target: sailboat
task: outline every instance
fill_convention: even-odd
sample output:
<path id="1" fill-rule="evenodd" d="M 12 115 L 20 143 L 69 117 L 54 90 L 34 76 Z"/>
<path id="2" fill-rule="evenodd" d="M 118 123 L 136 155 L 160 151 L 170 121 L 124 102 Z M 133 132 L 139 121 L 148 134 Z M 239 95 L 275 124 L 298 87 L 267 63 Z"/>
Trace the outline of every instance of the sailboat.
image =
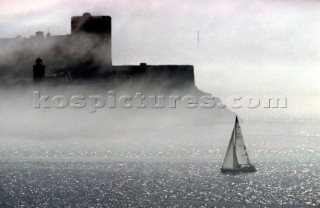
<path id="1" fill-rule="evenodd" d="M 236 117 L 235 122 L 231 137 L 221 170 L 222 173 L 227 173 L 227 172 L 231 173 L 250 172 L 255 172 L 257 171 L 254 165 L 250 164 L 249 158 L 244 141 L 241 131 L 241 130 L 237 116 Z"/>

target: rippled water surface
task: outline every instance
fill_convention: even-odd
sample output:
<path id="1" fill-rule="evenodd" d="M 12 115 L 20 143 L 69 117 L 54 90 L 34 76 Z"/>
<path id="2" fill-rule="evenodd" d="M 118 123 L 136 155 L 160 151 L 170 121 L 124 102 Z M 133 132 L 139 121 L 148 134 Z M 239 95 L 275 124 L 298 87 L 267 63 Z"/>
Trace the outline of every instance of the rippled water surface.
<path id="1" fill-rule="evenodd" d="M 126 130 L 110 138 L 52 140 L 16 138 L 2 138 L 0 150 L 0 203 L 1 207 L 124 207 L 173 207 L 177 206 L 204 207 L 315 207 L 320 206 L 320 170 L 319 123 L 288 123 L 271 122 L 257 123 L 243 122 L 242 128 L 251 161 L 256 165 L 259 172 L 235 175 L 221 174 L 220 168 L 228 142 L 232 126 L 227 125 L 214 128 L 210 127 L 196 127 L 188 128 L 182 127 L 171 129 Z"/>

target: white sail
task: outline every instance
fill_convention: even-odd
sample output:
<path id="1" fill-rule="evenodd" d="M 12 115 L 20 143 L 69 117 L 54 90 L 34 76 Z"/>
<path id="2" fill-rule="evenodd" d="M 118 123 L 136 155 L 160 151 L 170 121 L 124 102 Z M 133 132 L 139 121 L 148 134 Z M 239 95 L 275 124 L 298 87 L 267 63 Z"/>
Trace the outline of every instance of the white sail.
<path id="1" fill-rule="evenodd" d="M 238 120 L 236 115 L 236 118 L 234 126 L 229 144 L 224 160 L 223 165 L 221 169 L 222 172 L 255 172 L 257 171 L 255 167 L 256 166 L 251 165 L 249 159 L 244 141 L 241 130 Z"/>
<path id="2" fill-rule="evenodd" d="M 236 116 L 235 128 L 234 126 L 235 136 L 235 146 L 237 159 L 239 164 L 242 165 L 250 165 L 248 154 L 246 148 L 242 134 L 241 129 L 237 118 Z"/>
<path id="3" fill-rule="evenodd" d="M 222 168 L 229 169 L 234 169 L 238 167 L 239 165 L 236 154 L 235 147 L 235 129 L 234 129 L 231 136 L 229 144 L 224 160 Z"/>

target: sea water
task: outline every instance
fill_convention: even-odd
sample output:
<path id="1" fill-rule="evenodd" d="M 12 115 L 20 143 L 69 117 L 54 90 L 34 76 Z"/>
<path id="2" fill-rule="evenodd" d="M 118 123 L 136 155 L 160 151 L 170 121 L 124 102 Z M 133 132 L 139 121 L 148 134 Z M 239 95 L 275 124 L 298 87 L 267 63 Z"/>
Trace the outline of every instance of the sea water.
<path id="1" fill-rule="evenodd" d="M 126 129 L 112 130 L 114 134 L 101 138 L 76 138 L 56 139 L 11 138 L 5 137 L 1 138 L 0 155 L 0 207 L 162 207 L 320 207 L 320 133 L 319 122 L 269 121 L 244 121 L 240 123 L 251 162 L 256 166 L 258 172 L 254 173 L 232 174 L 221 174 L 220 169 L 231 134 L 232 125 L 210 126 L 182 126 L 170 129 Z"/>

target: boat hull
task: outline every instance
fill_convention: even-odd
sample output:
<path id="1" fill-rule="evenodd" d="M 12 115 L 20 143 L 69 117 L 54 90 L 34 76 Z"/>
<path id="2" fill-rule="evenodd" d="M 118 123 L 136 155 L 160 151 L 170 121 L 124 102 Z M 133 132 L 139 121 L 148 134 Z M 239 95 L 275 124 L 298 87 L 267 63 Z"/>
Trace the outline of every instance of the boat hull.
<path id="1" fill-rule="evenodd" d="M 236 173 L 251 172 L 257 172 L 256 168 L 253 166 L 245 166 L 247 167 L 242 167 L 234 169 L 221 168 L 221 172 L 224 173 Z"/>

